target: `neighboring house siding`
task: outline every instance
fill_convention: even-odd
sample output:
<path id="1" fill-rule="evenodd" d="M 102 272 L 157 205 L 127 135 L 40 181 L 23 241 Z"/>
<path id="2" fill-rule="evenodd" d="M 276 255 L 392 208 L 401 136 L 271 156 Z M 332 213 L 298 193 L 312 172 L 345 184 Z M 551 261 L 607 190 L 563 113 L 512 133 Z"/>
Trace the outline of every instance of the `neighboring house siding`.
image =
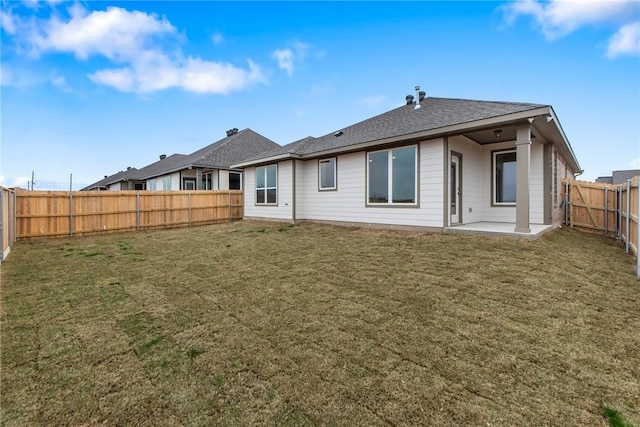
<path id="1" fill-rule="evenodd" d="M 278 167 L 277 196 L 277 205 L 255 205 L 256 192 L 255 183 L 255 167 L 246 168 L 244 172 L 245 186 L 245 205 L 244 207 L 245 217 L 252 218 L 265 218 L 289 221 L 293 220 L 293 213 L 292 209 L 293 205 L 292 176 L 293 163 L 290 159 L 286 161 L 277 163 Z"/>
<path id="2" fill-rule="evenodd" d="M 176 172 L 171 174 L 167 175 L 160 176 L 146 180 L 146 185 L 148 190 L 154 190 L 153 183 L 155 180 L 155 191 L 176 191 L 180 190 L 181 186 L 180 179 L 180 172 Z M 166 177 L 170 177 L 170 186 L 168 190 L 165 190 L 164 186 L 164 182 Z"/>
<path id="3" fill-rule="evenodd" d="M 119 191 L 123 188 L 121 188 L 121 183 L 119 182 L 112 184 L 108 186 L 108 190 L 111 191 Z"/>

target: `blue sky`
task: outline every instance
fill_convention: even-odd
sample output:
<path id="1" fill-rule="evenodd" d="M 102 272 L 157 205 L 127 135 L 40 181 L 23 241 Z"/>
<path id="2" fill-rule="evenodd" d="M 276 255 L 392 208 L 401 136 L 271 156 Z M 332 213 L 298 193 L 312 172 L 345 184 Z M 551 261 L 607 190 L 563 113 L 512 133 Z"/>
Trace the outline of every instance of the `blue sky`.
<path id="1" fill-rule="evenodd" d="M 418 84 L 429 96 L 552 104 L 585 172 L 580 179 L 591 180 L 619 169 L 640 168 L 640 1 L 541 2 L 530 0 L 518 2 L 317 2 L 65 2 L 3 1 L 1 6 L 0 185 L 25 187 L 35 171 L 35 189 L 68 189 L 71 173 L 75 190 L 129 166 L 142 167 L 157 160 L 159 154 L 187 154 L 224 137 L 226 129 L 248 127 L 283 145 L 309 135 L 320 136 L 399 106 Z"/>

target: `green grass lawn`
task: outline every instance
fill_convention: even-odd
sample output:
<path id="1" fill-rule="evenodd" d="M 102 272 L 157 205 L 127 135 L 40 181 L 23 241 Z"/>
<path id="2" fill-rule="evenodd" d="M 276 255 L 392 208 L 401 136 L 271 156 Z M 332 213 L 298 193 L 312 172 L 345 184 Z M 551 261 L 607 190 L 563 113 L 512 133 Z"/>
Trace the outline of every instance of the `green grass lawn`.
<path id="1" fill-rule="evenodd" d="M 640 281 L 635 276 L 635 262 L 611 239 L 561 229 L 535 242 L 464 235 L 429 234 L 310 225 L 288 226 L 274 223 L 240 222 L 229 224 L 160 231 L 54 240 L 19 241 L 2 267 L 1 360 L 1 424 L 6 425 L 430 425 L 607 426 L 603 408 L 615 410 L 630 423 L 640 426 Z"/>

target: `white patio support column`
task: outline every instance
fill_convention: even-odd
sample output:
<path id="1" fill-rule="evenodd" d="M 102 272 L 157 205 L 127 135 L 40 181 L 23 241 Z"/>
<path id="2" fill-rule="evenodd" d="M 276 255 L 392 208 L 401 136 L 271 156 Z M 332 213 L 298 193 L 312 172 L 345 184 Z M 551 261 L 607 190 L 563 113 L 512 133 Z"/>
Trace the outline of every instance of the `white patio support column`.
<path id="1" fill-rule="evenodd" d="M 530 124 L 517 126 L 516 147 L 516 221 L 515 232 L 524 233 L 530 233 L 530 165 L 531 135 Z"/>
<path id="2" fill-rule="evenodd" d="M 197 170 L 196 168 L 196 190 L 201 190 L 202 188 L 202 171 L 199 167 Z"/>

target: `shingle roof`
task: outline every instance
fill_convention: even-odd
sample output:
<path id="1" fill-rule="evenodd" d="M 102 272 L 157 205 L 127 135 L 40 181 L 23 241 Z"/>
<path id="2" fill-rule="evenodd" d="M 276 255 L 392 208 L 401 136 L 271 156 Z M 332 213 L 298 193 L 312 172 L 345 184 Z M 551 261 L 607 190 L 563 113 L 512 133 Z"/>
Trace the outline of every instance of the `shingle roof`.
<path id="1" fill-rule="evenodd" d="M 420 102 L 421 108 L 414 110 L 415 104 L 403 106 L 344 128 L 336 130 L 319 138 L 308 137 L 246 161 L 251 161 L 280 155 L 291 154 L 306 155 L 324 151 L 397 136 L 408 135 L 418 132 L 437 129 L 520 112 L 532 110 L 547 106 L 539 104 L 485 101 L 429 97 Z M 335 136 L 339 131 L 343 133 L 339 136 Z"/>
<path id="2" fill-rule="evenodd" d="M 230 169 L 232 165 L 243 161 L 249 157 L 256 156 L 266 151 L 272 150 L 280 146 L 274 142 L 250 129 L 245 129 L 187 155 L 175 154 L 139 170 L 135 177 L 139 179 L 146 179 L 190 167 L 200 167 L 218 169 Z"/>
<path id="3" fill-rule="evenodd" d="M 82 189 L 81 191 L 84 191 L 96 188 L 97 189 L 101 188 L 105 188 L 109 185 L 125 180 L 129 178 L 135 174 L 138 170 L 135 168 L 129 168 L 129 169 L 122 171 L 116 173 L 103 179 L 96 182 Z"/>
<path id="4" fill-rule="evenodd" d="M 157 161 L 138 170 L 136 174 L 130 178 L 139 180 L 143 180 L 155 176 L 162 175 L 167 171 L 174 170 L 177 166 L 182 164 L 183 159 L 188 156 L 181 154 L 174 154 L 162 159 Z"/>

